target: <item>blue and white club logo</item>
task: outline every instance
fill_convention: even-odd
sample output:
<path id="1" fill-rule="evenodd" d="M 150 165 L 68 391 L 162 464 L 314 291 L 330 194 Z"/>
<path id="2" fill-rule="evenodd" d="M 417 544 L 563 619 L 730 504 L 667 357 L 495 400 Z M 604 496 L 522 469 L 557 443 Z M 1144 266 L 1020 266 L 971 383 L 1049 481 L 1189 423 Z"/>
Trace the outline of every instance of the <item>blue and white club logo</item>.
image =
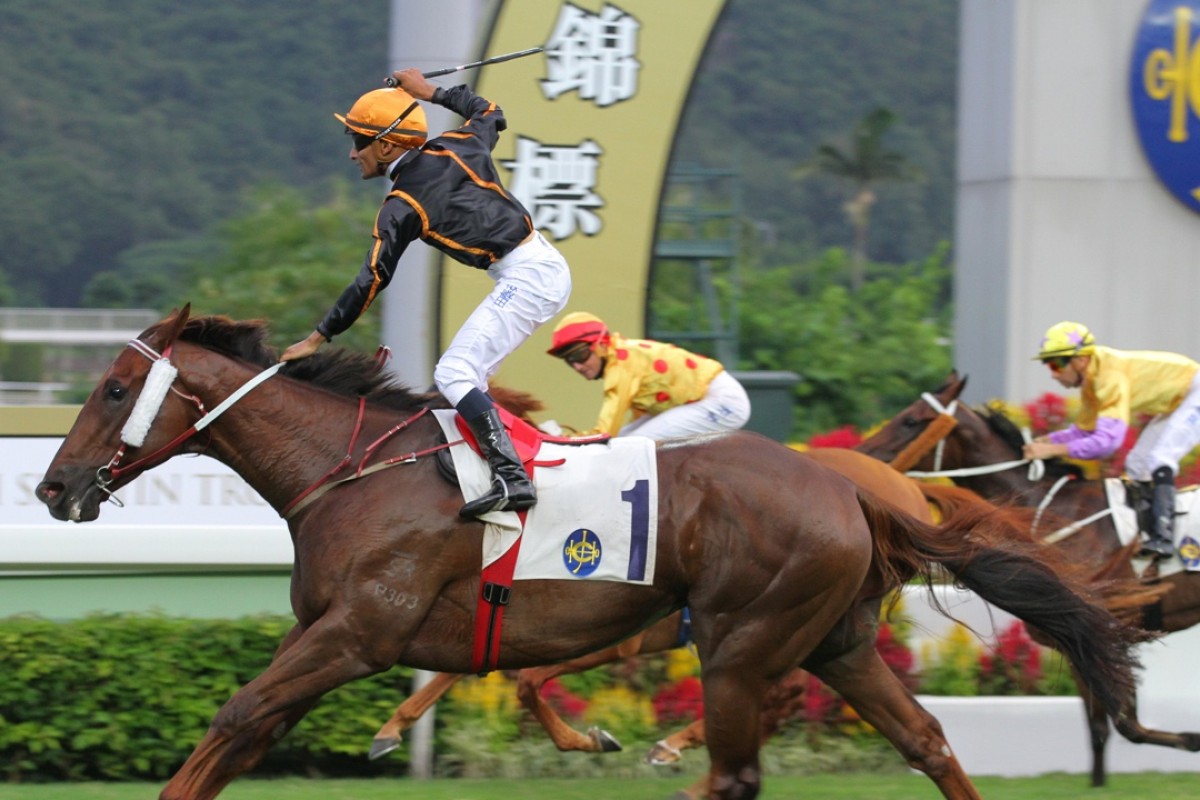
<path id="1" fill-rule="evenodd" d="M 1160 182 L 1180 201 L 1191 210 L 1200 213 L 1200 0 L 1151 0 L 1143 16 L 1134 45 L 1129 71 L 1129 84 L 1132 116 L 1143 151 Z"/>
<path id="2" fill-rule="evenodd" d="M 577 577 L 586 577 L 592 574 L 599 567 L 602 556 L 602 550 L 601 543 L 598 537 L 593 531 L 586 529 L 577 529 L 567 536 L 563 550 L 563 558 L 565 567 L 571 575 Z"/>

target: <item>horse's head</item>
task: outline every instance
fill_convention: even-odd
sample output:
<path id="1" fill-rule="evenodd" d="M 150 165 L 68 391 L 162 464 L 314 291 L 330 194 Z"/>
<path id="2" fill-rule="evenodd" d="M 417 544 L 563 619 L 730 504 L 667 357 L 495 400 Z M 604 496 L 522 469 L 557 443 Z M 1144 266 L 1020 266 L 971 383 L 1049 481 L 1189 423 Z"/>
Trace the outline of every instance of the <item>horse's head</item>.
<path id="1" fill-rule="evenodd" d="M 196 414 L 195 405 L 170 394 L 175 369 L 165 362 L 155 368 L 159 355 L 168 354 L 188 321 L 190 304 L 147 329 L 118 355 L 88 398 L 35 492 L 56 519 L 80 522 L 94 520 L 99 514 L 99 504 L 138 473 L 126 474 L 117 466 L 123 457 L 138 461 L 147 454 L 154 454 L 190 425 Z"/>
<path id="2" fill-rule="evenodd" d="M 948 436 L 960 415 L 957 401 L 966 385 L 966 376 L 959 377 L 957 371 L 952 371 L 943 385 L 935 391 L 924 394 L 909 406 L 897 414 L 878 431 L 854 448 L 873 457 L 893 464 L 903 471 L 918 465 L 924 466 L 932 461 L 932 453 L 937 445 Z M 896 460 L 903 455 L 902 464 Z"/>

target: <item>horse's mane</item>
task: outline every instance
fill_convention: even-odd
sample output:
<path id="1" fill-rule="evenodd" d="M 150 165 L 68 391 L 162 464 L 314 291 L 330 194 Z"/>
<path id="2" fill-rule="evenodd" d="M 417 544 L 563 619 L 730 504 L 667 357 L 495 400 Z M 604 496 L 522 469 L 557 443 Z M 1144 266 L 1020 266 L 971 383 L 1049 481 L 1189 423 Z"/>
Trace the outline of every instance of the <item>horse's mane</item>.
<path id="1" fill-rule="evenodd" d="M 1018 456 L 1022 453 L 1025 442 L 1023 434 L 1012 420 L 1000 411 L 989 407 L 975 408 L 976 413 L 985 421 L 989 429 L 997 436 Z M 1069 463 L 1059 458 L 1045 459 L 1046 472 L 1047 476 L 1058 478 L 1064 475 L 1071 475 L 1077 478 L 1084 478 L 1083 470 L 1077 465 Z"/>
<path id="2" fill-rule="evenodd" d="M 287 362 L 279 373 L 340 395 L 351 397 L 365 396 L 368 402 L 403 411 L 413 411 L 423 407 L 448 408 L 448 403 L 437 391 L 417 392 L 404 385 L 384 369 L 377 359 L 367 354 L 343 348 L 327 347 L 306 358 Z M 269 329 L 264 320 L 235 321 L 225 315 L 190 318 L 178 338 L 265 369 L 278 361 L 278 352 L 267 344 Z M 540 401 L 526 393 L 494 386 L 488 390 L 496 402 L 518 416 L 525 417 L 544 408 Z M 158 330 L 162 322 L 144 331 L 142 338 L 146 338 Z"/>

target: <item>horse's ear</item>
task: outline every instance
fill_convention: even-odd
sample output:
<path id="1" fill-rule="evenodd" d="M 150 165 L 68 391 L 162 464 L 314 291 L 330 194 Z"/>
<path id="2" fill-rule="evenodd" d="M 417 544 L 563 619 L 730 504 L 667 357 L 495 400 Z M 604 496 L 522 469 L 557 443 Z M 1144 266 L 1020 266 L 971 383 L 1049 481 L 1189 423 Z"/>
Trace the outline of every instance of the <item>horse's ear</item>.
<path id="1" fill-rule="evenodd" d="M 957 369 L 950 373 L 953 379 L 952 383 L 949 387 L 951 391 L 948 399 L 956 399 L 960 397 L 967 383 L 967 376 L 958 377 Z"/>
<path id="2" fill-rule="evenodd" d="M 160 332 L 163 336 L 163 340 L 157 343 L 161 352 L 165 352 L 178 338 L 190 318 L 190 301 L 181 309 L 175 309 L 163 322 L 160 327 Z"/>

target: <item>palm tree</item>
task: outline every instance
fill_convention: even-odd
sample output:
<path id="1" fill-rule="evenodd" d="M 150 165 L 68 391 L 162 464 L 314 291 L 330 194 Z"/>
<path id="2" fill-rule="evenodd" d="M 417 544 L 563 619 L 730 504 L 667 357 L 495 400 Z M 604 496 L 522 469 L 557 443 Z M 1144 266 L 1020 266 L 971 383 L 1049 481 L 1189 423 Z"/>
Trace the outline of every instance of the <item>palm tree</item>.
<path id="1" fill-rule="evenodd" d="M 851 263 L 851 289 L 856 292 L 864 281 L 869 222 L 871 210 L 877 199 L 872 185 L 884 180 L 918 180 L 923 177 L 919 170 L 910 166 L 903 155 L 897 151 L 885 149 L 882 142 L 883 136 L 896 120 L 895 115 L 890 110 L 880 107 L 869 113 L 857 123 L 848 152 L 834 143 L 826 142 L 819 146 L 814 157 L 798 166 L 792 173 L 794 178 L 803 179 L 815 173 L 823 173 L 847 180 L 853 185 L 853 196 L 842 206 L 854 229 L 854 240 Z"/>

